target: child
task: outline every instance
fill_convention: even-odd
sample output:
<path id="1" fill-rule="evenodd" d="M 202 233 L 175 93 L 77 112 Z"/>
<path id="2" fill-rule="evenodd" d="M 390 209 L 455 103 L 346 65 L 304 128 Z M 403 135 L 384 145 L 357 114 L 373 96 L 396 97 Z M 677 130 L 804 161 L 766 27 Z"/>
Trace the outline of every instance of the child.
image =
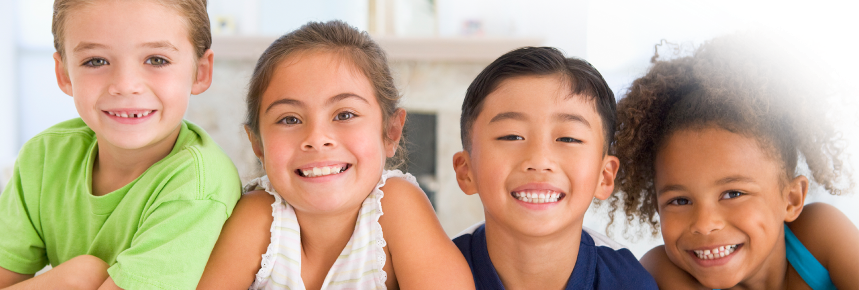
<path id="1" fill-rule="evenodd" d="M 246 129 L 250 141 L 267 174 L 249 183 L 233 217 L 229 219 L 208 264 L 199 288 L 256 289 L 468 289 L 473 285 L 465 262 L 443 231 L 425 194 L 417 187 L 414 177 L 396 170 L 384 170 L 388 158 L 394 157 L 401 139 L 406 111 L 397 107 L 399 96 L 392 79 L 384 52 L 367 34 L 339 21 L 321 23 L 311 22 L 275 41 L 261 56 L 252 76 L 247 97 L 248 111 Z"/>
<path id="2" fill-rule="evenodd" d="M 739 34 L 715 39 L 699 47 L 692 56 L 656 62 L 645 76 L 636 80 L 625 98 L 620 101 L 617 152 L 621 165 L 617 180 L 623 193 L 615 201 L 623 200 L 626 214 L 654 228 L 661 226 L 664 244 L 651 250 L 642 259 L 642 263 L 653 274 L 662 289 L 726 289 L 859 289 L 859 248 L 859 231 L 839 210 L 827 204 L 804 204 L 810 180 L 796 172 L 801 153 L 815 181 L 832 194 L 840 194 L 839 176 L 843 172 L 841 139 L 828 119 L 832 116 L 824 110 L 826 87 L 818 84 L 816 72 L 799 65 L 807 56 L 788 56 L 773 48 L 777 42 L 762 35 Z M 850 183 L 840 183 L 849 189 Z"/>
<path id="3" fill-rule="evenodd" d="M 615 99 L 607 84 L 595 68 L 583 60 L 565 57 L 557 49 L 546 47 L 527 47 L 512 51 L 500 57 L 481 72 L 468 88 L 462 109 L 461 134 L 464 151 L 455 154 L 453 161 L 459 186 L 467 194 L 479 194 L 485 210 L 485 225 L 479 224 L 467 230 L 454 241 L 470 264 L 477 289 L 655 289 L 655 282 L 631 253 L 606 237 L 582 228 L 583 217 L 593 199 L 605 199 L 612 193 L 618 162 L 617 158 L 608 154 L 612 143 L 615 118 Z"/>
<path id="4" fill-rule="evenodd" d="M 205 2 L 200 0 L 168 1 L 89 1 L 59 0 L 54 3 L 53 26 L 57 83 L 62 91 L 73 97 L 80 118 L 57 124 L 29 140 L 20 151 L 11 181 L 0 196 L 0 230 L 5 236 L 0 241 L 0 288 L 12 285 L 29 289 L 123 288 L 128 289 L 189 289 L 197 284 L 222 226 L 239 198 L 240 182 L 232 162 L 201 128 L 182 120 L 190 95 L 204 92 L 211 84 L 213 55 L 209 48 L 211 40 Z M 35 278 L 29 279 L 48 263 L 55 268 Z"/>

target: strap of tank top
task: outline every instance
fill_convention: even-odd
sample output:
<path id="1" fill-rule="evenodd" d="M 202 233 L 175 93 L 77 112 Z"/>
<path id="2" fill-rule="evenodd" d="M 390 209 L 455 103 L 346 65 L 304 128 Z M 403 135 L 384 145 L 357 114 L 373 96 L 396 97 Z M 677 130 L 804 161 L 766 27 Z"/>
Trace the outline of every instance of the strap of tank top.
<path id="1" fill-rule="evenodd" d="M 814 290 L 823 290 L 836 289 L 830 278 L 828 270 L 818 261 L 798 239 L 785 223 L 784 228 L 785 235 L 786 255 L 788 261 L 807 284 Z"/>

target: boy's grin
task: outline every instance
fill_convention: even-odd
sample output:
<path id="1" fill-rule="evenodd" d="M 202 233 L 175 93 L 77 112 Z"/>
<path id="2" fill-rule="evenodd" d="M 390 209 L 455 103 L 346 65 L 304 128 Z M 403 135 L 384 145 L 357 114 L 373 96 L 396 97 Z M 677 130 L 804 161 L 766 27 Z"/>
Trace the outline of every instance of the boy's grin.
<path id="1" fill-rule="evenodd" d="M 511 196 L 525 203 L 535 204 L 556 203 L 563 199 L 567 195 L 559 189 L 553 186 L 546 184 L 529 184 L 517 188 L 511 191 Z"/>
<path id="2" fill-rule="evenodd" d="M 487 228 L 499 227 L 511 230 L 517 235 L 532 236 L 546 236 L 580 229 L 583 217 L 594 197 L 605 200 L 613 190 L 613 177 L 617 167 L 616 158 L 605 154 L 601 120 L 588 96 L 571 95 L 569 85 L 560 75 L 544 76 L 521 76 L 504 80 L 485 100 L 471 130 L 472 150 L 457 153 L 454 157 L 454 165 L 461 188 L 468 194 L 478 193 L 484 205 Z"/>
<path id="3" fill-rule="evenodd" d="M 101 149 L 137 150 L 156 147 L 168 152 L 178 134 L 190 95 L 202 93 L 210 85 L 208 66 L 212 53 L 208 51 L 198 59 L 182 16 L 175 11 L 154 2 L 129 2 L 99 1 L 93 3 L 86 9 L 81 9 L 65 21 L 66 27 L 64 35 L 64 57 L 55 52 L 56 72 L 59 86 L 66 94 L 73 96 L 76 108 L 81 118 L 97 135 Z"/>

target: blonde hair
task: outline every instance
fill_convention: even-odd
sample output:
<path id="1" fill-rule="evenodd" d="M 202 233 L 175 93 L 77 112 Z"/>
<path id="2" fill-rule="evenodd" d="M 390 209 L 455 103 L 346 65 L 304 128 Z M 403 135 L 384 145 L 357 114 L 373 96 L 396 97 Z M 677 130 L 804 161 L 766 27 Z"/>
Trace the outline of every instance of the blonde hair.
<path id="1" fill-rule="evenodd" d="M 189 40 L 195 48 L 197 58 L 202 57 L 206 50 L 210 48 L 212 40 L 211 34 L 210 23 L 206 9 L 207 5 L 207 0 L 154 0 L 159 4 L 176 11 L 183 16 L 183 22 L 188 30 Z M 52 32 L 54 39 L 54 47 L 61 57 L 65 57 L 63 46 L 63 38 L 65 27 L 65 21 L 71 11 L 73 10 L 95 2 L 95 0 L 55 0 L 53 8 Z"/>

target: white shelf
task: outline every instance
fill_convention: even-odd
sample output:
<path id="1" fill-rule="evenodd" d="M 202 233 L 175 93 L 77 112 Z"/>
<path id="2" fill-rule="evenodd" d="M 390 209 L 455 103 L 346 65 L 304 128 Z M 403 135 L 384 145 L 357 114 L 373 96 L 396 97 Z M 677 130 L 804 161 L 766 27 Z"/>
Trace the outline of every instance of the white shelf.
<path id="1" fill-rule="evenodd" d="M 491 37 L 453 38 L 415 38 L 393 37 L 376 37 L 375 39 L 388 55 L 390 61 L 440 61 L 463 62 L 489 62 L 508 51 L 525 46 L 541 46 L 544 40 L 537 38 L 507 38 Z M 269 36 L 214 36 L 212 48 L 215 53 L 216 59 L 241 60 L 247 60 L 256 61 L 261 54 L 277 37 Z"/>

